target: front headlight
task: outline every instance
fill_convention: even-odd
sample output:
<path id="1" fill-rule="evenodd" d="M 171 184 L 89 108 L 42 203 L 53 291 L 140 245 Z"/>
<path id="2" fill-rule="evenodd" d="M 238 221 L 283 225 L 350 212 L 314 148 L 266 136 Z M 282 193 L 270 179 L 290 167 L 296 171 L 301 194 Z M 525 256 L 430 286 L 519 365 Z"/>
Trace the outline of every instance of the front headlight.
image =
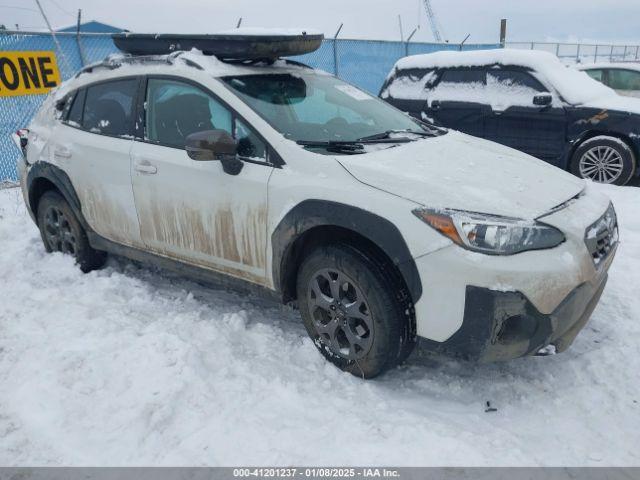
<path id="1" fill-rule="evenodd" d="M 535 221 L 448 209 L 416 209 L 412 213 L 439 232 L 464 248 L 487 254 L 502 255 L 509 255 L 531 250 L 545 249 L 552 248 L 565 241 L 563 233 L 554 227 Z"/>

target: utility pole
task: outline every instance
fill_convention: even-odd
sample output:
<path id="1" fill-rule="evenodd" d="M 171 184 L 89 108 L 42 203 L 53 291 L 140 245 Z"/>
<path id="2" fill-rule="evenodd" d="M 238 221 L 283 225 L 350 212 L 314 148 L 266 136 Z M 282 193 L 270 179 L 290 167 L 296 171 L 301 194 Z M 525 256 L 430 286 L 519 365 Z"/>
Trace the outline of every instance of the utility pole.
<path id="1" fill-rule="evenodd" d="M 506 43 L 507 25 L 507 19 L 501 19 L 500 32 L 500 44 L 502 48 L 505 48 Z"/>

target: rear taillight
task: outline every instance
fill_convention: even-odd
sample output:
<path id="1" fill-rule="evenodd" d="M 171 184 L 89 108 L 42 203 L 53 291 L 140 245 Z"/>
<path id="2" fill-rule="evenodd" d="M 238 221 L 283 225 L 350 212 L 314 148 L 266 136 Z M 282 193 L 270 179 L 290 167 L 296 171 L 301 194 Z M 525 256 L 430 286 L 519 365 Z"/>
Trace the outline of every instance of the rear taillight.
<path id="1" fill-rule="evenodd" d="M 26 154 L 26 149 L 28 142 L 28 138 L 29 130 L 25 128 L 21 129 L 20 129 L 15 132 L 17 137 L 18 137 L 19 142 L 19 146 L 21 149 L 23 154 Z"/>

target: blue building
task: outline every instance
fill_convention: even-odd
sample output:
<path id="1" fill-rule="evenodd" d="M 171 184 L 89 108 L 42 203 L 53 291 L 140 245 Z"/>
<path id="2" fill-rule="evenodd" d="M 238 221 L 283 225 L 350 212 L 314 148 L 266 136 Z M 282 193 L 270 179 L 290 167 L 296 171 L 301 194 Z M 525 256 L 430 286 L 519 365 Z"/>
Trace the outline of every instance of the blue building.
<path id="1" fill-rule="evenodd" d="M 116 33 L 124 31 L 124 29 L 103 23 L 95 21 L 90 21 L 85 23 L 81 23 L 80 28 L 80 32 L 91 33 Z M 71 32 L 75 33 L 77 30 L 77 26 L 75 25 L 74 25 L 56 30 L 59 32 Z"/>

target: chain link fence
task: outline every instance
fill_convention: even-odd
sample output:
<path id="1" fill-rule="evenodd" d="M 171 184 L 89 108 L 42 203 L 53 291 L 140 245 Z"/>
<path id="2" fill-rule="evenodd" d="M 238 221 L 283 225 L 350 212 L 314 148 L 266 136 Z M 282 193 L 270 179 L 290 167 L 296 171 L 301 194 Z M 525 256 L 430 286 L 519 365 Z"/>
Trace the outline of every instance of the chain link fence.
<path id="1" fill-rule="evenodd" d="M 377 94 L 387 75 L 396 61 L 404 56 L 446 50 L 458 50 L 460 46 L 447 44 L 409 43 L 400 42 L 338 39 L 326 39 L 318 51 L 294 58 L 313 67 L 327 71 L 373 94 Z M 108 34 L 76 33 L 56 33 L 59 49 L 50 34 L 22 32 L 0 31 L 0 51 L 52 51 L 56 53 L 58 67 L 63 80 L 68 79 L 85 65 L 101 60 L 108 55 L 118 51 Z M 16 163 L 21 153 L 10 136 L 17 130 L 27 126 L 43 101 L 46 95 L 25 95 L 9 97 L 0 96 L 0 182 L 17 180 Z M 470 45 L 463 46 L 464 49 L 476 49 L 499 48 L 497 44 Z"/>
<path id="2" fill-rule="evenodd" d="M 540 50 L 546 51 L 554 54 L 566 63 L 587 63 L 610 62 L 636 62 L 640 61 L 640 45 L 622 45 L 600 44 L 568 43 L 534 42 L 507 42 L 506 47 L 517 49 Z"/>

